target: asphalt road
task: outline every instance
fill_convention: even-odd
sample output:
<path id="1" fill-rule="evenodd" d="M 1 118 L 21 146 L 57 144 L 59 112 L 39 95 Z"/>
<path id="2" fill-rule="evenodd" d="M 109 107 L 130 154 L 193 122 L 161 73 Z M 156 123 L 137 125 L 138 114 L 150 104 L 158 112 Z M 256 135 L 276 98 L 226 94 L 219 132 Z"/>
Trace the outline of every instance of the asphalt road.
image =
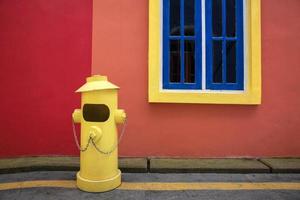
<path id="1" fill-rule="evenodd" d="M 26 200 L 45 199 L 70 199 L 74 200 L 89 199 L 125 199 L 145 199 L 149 200 L 156 199 L 171 200 L 175 199 L 194 200 L 231 200 L 235 199 L 242 200 L 284 200 L 300 200 L 300 174 L 167 174 L 131 173 L 123 174 L 122 178 L 124 185 L 113 191 L 102 193 L 89 193 L 83 192 L 77 189 L 75 183 L 75 172 L 26 172 L 28 173 L 5 174 L 0 175 L 0 200 L 5 200 L 22 199 Z M 27 183 L 32 185 L 28 188 L 25 188 Z M 47 187 L 42 185 L 46 183 Z"/>

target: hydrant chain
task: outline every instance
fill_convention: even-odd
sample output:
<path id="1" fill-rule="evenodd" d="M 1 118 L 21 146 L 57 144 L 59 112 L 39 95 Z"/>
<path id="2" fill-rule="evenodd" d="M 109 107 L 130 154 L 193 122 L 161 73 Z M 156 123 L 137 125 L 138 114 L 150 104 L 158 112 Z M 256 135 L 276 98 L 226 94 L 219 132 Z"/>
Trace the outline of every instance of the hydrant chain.
<path id="1" fill-rule="evenodd" d="M 108 155 L 115 151 L 115 150 L 119 144 L 120 144 L 122 139 L 125 132 L 126 126 L 128 119 L 129 118 L 125 119 L 123 127 L 119 138 L 117 142 L 114 143 L 114 145 L 110 151 L 104 151 L 99 148 L 95 143 L 93 138 L 90 138 L 93 145 L 98 152 L 103 154 Z"/>
<path id="2" fill-rule="evenodd" d="M 120 144 L 125 132 L 126 127 L 128 119 L 126 119 L 123 126 L 120 136 L 117 142 L 114 143 L 114 145 L 110 151 L 104 151 L 99 148 L 96 144 L 93 138 L 90 135 L 87 145 L 83 148 L 81 148 L 81 147 L 78 140 L 77 136 L 76 131 L 74 120 L 72 120 L 72 123 L 73 133 L 76 145 L 79 151 L 84 152 L 87 150 L 91 142 L 95 148 L 98 152 L 103 154 L 108 155 L 115 151 L 116 147 Z"/>
<path id="3" fill-rule="evenodd" d="M 76 132 L 75 124 L 73 118 L 72 120 L 73 135 L 74 136 L 75 142 L 77 147 L 79 151 L 84 152 L 87 150 L 90 144 L 90 142 L 92 138 L 90 137 L 86 146 L 83 148 L 80 147 Z"/>

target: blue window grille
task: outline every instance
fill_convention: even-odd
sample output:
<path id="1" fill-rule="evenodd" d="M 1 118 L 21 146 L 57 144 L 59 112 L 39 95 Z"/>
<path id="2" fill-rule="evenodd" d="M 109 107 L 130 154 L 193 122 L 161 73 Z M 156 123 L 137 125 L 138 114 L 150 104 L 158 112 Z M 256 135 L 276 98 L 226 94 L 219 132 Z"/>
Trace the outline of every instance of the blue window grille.
<path id="1" fill-rule="evenodd" d="M 243 0 L 163 0 L 163 89 L 191 89 L 198 90 L 202 89 L 202 1 L 205 1 L 205 19 L 206 17 L 205 27 L 206 31 L 205 35 L 206 39 L 206 75 L 205 73 L 206 80 L 204 89 L 217 90 L 243 90 L 244 86 L 244 60 L 243 13 Z"/>
<path id="2" fill-rule="evenodd" d="M 202 53 L 201 48 L 202 44 L 201 37 L 201 0 L 163 0 L 163 42 L 163 89 L 201 89 L 201 83 L 201 61 Z"/>
<path id="3" fill-rule="evenodd" d="M 243 0 L 206 0 L 206 73 L 206 88 L 214 90 L 243 90 L 244 86 L 244 53 L 243 8 Z"/>

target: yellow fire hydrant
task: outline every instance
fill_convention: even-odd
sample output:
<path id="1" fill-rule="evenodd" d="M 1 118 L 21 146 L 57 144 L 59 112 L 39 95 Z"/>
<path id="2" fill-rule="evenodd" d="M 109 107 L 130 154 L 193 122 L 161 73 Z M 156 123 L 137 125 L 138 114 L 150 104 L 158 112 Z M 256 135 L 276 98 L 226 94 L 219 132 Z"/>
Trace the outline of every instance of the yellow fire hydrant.
<path id="1" fill-rule="evenodd" d="M 117 91 L 119 87 L 109 82 L 106 76 L 95 75 L 91 77 L 88 77 L 86 83 L 75 92 L 82 92 L 81 103 L 81 109 L 75 109 L 72 115 L 73 121 L 81 124 L 81 135 L 80 139 L 81 143 L 81 148 L 79 145 L 77 139 L 76 142 L 80 150 L 80 170 L 77 174 L 77 185 L 79 189 L 89 192 L 103 192 L 115 189 L 121 184 L 121 172 L 118 168 L 118 140 L 116 124 L 125 122 L 126 118 L 125 110 L 117 109 Z"/>

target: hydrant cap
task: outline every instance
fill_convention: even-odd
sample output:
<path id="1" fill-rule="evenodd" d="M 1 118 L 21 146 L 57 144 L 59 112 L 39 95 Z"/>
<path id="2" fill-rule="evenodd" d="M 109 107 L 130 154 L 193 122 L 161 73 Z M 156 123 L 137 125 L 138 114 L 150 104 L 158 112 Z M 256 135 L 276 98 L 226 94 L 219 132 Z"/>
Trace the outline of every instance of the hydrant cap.
<path id="1" fill-rule="evenodd" d="M 84 92 L 100 90 L 113 89 L 119 89 L 119 87 L 111 83 L 107 80 L 107 76 L 95 75 L 92 76 L 87 78 L 86 81 L 88 81 L 75 92 Z"/>

